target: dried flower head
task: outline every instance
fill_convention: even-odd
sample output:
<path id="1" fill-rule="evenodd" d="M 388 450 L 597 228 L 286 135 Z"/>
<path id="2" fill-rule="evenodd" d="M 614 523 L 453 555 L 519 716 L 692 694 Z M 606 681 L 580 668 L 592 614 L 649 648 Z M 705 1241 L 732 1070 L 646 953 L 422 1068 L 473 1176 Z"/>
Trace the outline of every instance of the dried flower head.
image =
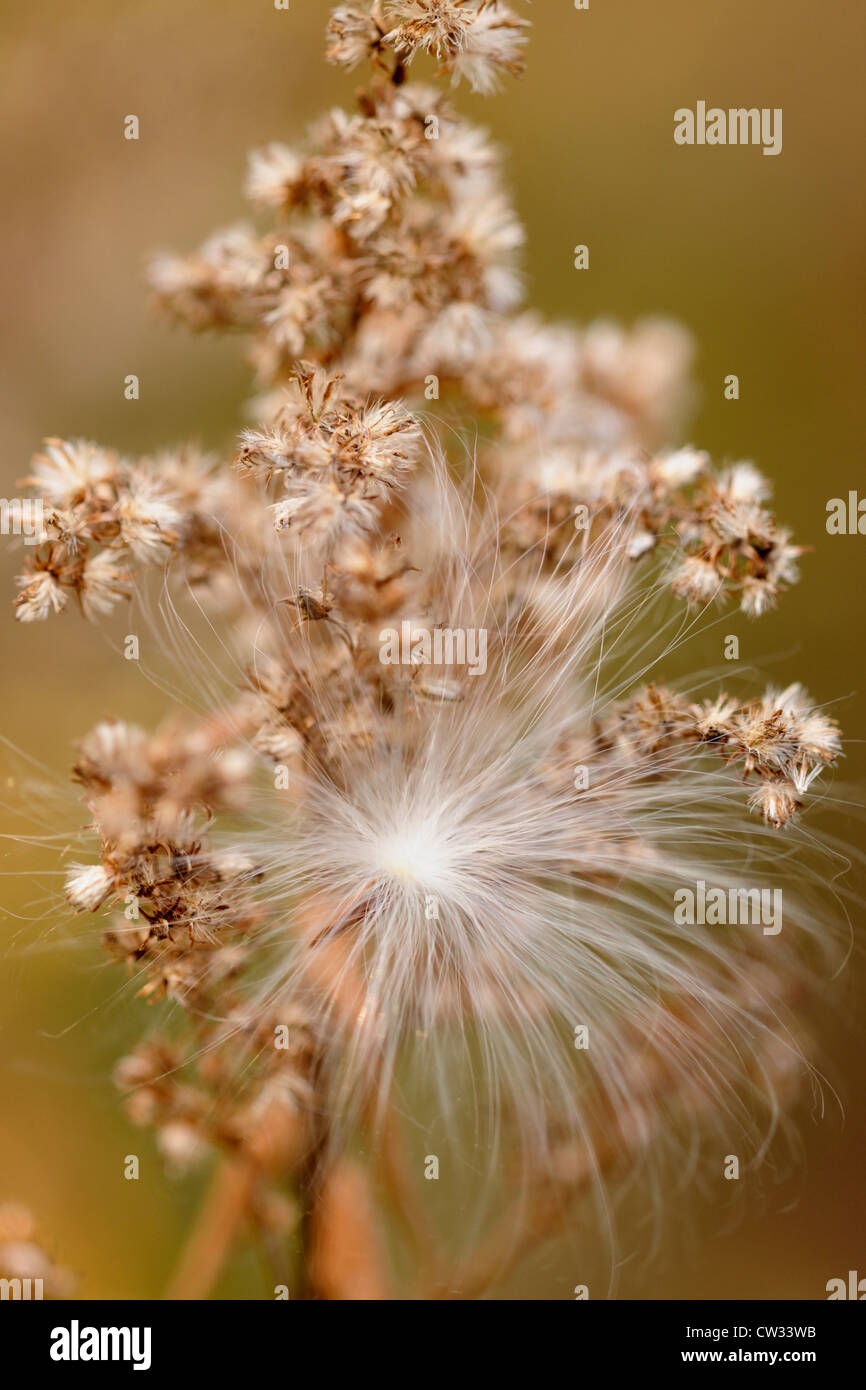
<path id="1" fill-rule="evenodd" d="M 47 1254 L 30 1210 L 16 1203 L 6 1202 L 0 1205 L 0 1278 L 4 1283 L 4 1298 L 43 1299 L 66 1299 L 74 1292 L 75 1280 L 69 1271 L 59 1265 Z"/>
<path id="2" fill-rule="evenodd" d="M 104 941 L 150 998 L 176 1001 L 188 1029 L 150 1039 L 117 1069 L 133 1121 L 155 1125 L 172 1168 L 194 1167 L 215 1146 L 231 1156 L 235 1207 L 279 1232 L 292 1217 L 277 1189 L 289 1181 L 312 1212 L 311 1269 L 331 1297 L 340 1282 L 328 1243 L 349 1201 L 369 1264 L 364 1288 L 382 1289 L 366 1179 L 346 1150 L 356 1129 L 375 1126 L 393 1179 L 396 1099 L 424 1078 L 453 1137 L 465 1133 L 467 1094 L 491 1156 L 513 1145 L 523 1200 L 545 1220 L 611 1166 L 638 1161 L 666 1132 L 731 1127 L 759 1153 L 806 1064 L 793 1012 L 826 942 L 805 863 L 794 875 L 786 848 L 815 779 L 841 755 L 838 728 L 799 685 L 742 699 L 723 692 L 703 699 L 665 686 L 655 671 L 685 636 L 681 600 L 699 611 L 732 600 L 757 619 L 797 577 L 798 548 L 768 508 L 769 485 L 750 462 L 718 470 L 700 449 L 667 446 L 688 391 L 689 339 L 673 324 L 551 326 L 522 308 L 521 229 L 506 191 L 498 151 L 432 88 L 405 80 L 418 54 L 480 91 L 521 68 L 526 22 L 498 0 L 387 0 L 336 6 L 328 27 L 329 59 L 348 68 L 371 64 L 355 110 L 329 112 L 300 151 L 274 143 L 252 156 L 246 194 L 274 223 L 262 235 L 243 224 L 208 240 L 194 257 L 160 256 L 150 276 L 160 306 L 192 329 L 244 331 L 263 393 L 225 466 L 186 450 L 130 461 L 92 445 L 49 440 L 28 481 L 45 506 L 45 531 L 20 582 L 19 617 L 31 621 L 64 611 L 72 592 L 89 618 L 107 612 L 140 584 L 139 570 L 164 570 L 173 617 L 191 591 L 222 643 L 206 656 L 212 709 L 154 732 L 103 721 L 81 745 L 75 771 L 92 821 L 93 858 L 70 869 L 65 893 L 76 911 L 116 908 Z M 785 933 L 682 925 L 672 911 L 678 890 L 701 881 L 726 895 L 785 885 Z M 214 675 L 228 650 L 237 688 L 223 701 Z M 419 1235 L 399 1181 L 394 1195 L 413 1239 Z"/>

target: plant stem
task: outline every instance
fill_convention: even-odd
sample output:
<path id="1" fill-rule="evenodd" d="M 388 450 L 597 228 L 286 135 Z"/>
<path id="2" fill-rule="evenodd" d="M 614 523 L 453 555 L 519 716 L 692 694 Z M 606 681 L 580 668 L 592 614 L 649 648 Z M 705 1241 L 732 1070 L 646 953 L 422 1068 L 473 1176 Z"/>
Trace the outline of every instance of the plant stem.
<path id="1" fill-rule="evenodd" d="M 208 1192 L 165 1295 L 167 1300 L 198 1300 L 206 1298 L 212 1290 L 235 1243 L 239 1229 L 247 1214 L 250 1198 L 257 1176 L 255 1166 L 246 1160 L 231 1159 L 220 1162 L 213 1176 Z"/>

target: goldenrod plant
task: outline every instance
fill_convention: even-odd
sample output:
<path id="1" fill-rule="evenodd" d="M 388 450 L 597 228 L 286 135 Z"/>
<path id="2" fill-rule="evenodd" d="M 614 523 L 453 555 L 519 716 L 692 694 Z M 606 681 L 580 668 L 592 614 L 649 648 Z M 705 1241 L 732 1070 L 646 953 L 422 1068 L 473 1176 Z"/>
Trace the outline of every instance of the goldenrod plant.
<path id="1" fill-rule="evenodd" d="M 212 1163 L 210 1187 L 169 1293 L 182 1299 L 210 1294 L 237 1241 L 256 1240 L 291 1298 L 481 1297 L 532 1244 L 567 1224 L 581 1198 L 603 1223 L 611 1184 L 651 1172 L 654 1156 L 676 1144 L 695 1164 L 705 1138 L 760 1166 L 795 1094 L 816 1079 L 798 1005 L 820 980 L 837 936 L 805 851 L 818 842 L 799 822 L 841 749 L 837 726 L 800 684 L 728 695 L 708 672 L 666 681 L 665 662 L 725 603 L 758 620 L 797 579 L 801 549 L 769 509 L 769 483 L 749 461 L 716 468 L 703 450 L 677 442 L 689 396 L 690 337 L 672 322 L 551 324 L 523 304 L 522 237 L 497 147 L 455 111 L 447 86 L 486 93 L 519 77 L 527 54 L 528 18 L 501 0 L 382 0 L 336 6 L 327 25 L 327 59 L 362 82 L 350 106 L 323 115 L 301 149 L 275 143 L 252 153 L 245 191 L 256 216 L 212 235 L 194 255 L 157 254 L 149 276 L 158 309 L 195 332 L 234 333 L 247 343 L 256 381 L 248 420 L 224 458 L 184 447 L 137 459 L 82 440 L 49 439 L 29 470 L 30 500 L 43 508 L 16 597 L 19 620 L 98 619 L 134 596 L 173 656 L 175 687 L 192 686 L 188 714 L 152 731 L 106 719 L 82 739 L 74 770 L 90 820 L 65 885 L 73 909 L 105 916 L 104 944 L 149 1000 L 173 1005 L 116 1072 L 133 1123 L 152 1126 L 174 1173 Z M 492 1194 L 461 1240 L 443 1237 L 425 1209 L 424 1185 L 455 1152 L 488 1180 Z M 700 886 L 703 918 L 677 911 Z"/>

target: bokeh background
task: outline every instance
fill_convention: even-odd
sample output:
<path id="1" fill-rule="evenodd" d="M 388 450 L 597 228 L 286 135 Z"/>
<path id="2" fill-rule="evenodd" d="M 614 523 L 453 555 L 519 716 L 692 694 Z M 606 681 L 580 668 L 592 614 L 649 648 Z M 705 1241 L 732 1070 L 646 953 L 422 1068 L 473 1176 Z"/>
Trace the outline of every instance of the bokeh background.
<path id="1" fill-rule="evenodd" d="M 856 790 L 863 772 L 866 537 L 825 534 L 826 500 L 866 485 L 862 461 L 864 372 L 864 9 L 848 0 L 731 0 L 720 6 L 685 0 L 595 0 L 581 13 L 567 0 L 535 0 L 527 77 L 491 99 L 457 98 L 510 151 L 510 178 L 528 233 L 528 298 L 551 316 L 585 319 L 664 312 L 687 324 L 698 344 L 696 407 L 685 437 L 723 460 L 751 457 L 775 482 L 778 511 L 814 551 L 779 611 L 756 626 L 732 618 L 744 658 L 775 682 L 804 676 L 818 701 L 831 701 L 849 736 L 847 761 L 832 790 L 851 804 L 830 827 L 863 845 Z M 247 148 L 275 137 L 292 142 L 324 105 L 351 102 L 354 83 L 322 62 L 327 0 L 293 0 L 287 12 L 267 0 L 75 0 L 0 4 L 4 58 L 0 98 L 0 293 L 5 331 L 0 349 L 0 495 L 10 496 L 44 434 L 82 435 L 135 452 L 187 438 L 226 448 L 237 430 L 250 380 L 237 344 L 192 338 L 150 317 L 142 271 L 145 255 L 161 247 L 189 249 L 213 229 L 245 215 L 239 191 Z M 149 1138 L 126 1123 L 109 1079 L 113 1062 L 145 1029 L 147 1012 L 102 959 L 96 930 L 53 909 L 55 852 L 0 840 L 0 1200 L 23 1200 L 35 1211 L 51 1251 L 77 1272 L 84 1297 L 158 1297 L 198 1197 L 199 1183 L 165 1179 Z M 670 1226 L 680 1233 L 647 1258 L 626 1259 L 615 1284 L 617 1297 L 820 1298 L 829 1278 L 866 1268 L 863 1189 L 866 1074 L 857 1005 L 865 977 L 857 952 L 821 1029 L 828 1101 L 824 1117 L 805 1109 L 803 1164 L 736 1217 L 718 1205 L 725 1192 L 677 1196 Z M 166 702 L 100 629 L 89 629 L 74 615 L 28 629 L 11 621 L 13 557 L 2 547 L 2 734 L 42 768 L 4 761 L 3 831 L 25 837 L 43 828 L 26 777 L 63 786 L 75 740 L 104 713 L 156 722 Z M 770 159 L 755 148 L 677 148 L 672 137 L 674 108 L 697 103 L 784 108 L 784 152 Z M 567 1299 L 587 1269 L 566 1245 L 546 1249 L 501 1290 L 507 1297 Z M 241 1256 L 219 1289 L 227 1298 L 268 1296 L 251 1256 Z M 690 661 L 720 661 L 719 627 Z M 142 1181 L 123 1181 L 124 1153 L 142 1155 Z M 135 112 L 142 123 L 139 143 L 122 140 L 123 118 Z M 590 271 L 572 269 L 572 246 L 589 244 Z M 141 401 L 124 401 L 123 378 L 140 375 Z M 445 1193 L 436 1193 L 442 1221 L 462 1219 Z M 739 375 L 741 400 L 724 400 L 723 377 Z"/>

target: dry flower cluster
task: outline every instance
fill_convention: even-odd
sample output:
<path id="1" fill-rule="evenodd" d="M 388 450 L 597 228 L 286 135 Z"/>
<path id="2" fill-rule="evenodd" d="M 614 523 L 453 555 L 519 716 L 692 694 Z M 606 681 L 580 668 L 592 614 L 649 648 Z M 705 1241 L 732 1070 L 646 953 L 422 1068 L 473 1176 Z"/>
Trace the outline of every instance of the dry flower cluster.
<path id="1" fill-rule="evenodd" d="M 776 939 L 673 927 L 671 890 L 698 877 L 739 886 L 748 851 L 750 882 L 777 878 L 777 830 L 792 823 L 815 777 L 840 754 L 838 730 L 798 686 L 746 700 L 683 695 L 647 678 L 676 641 L 682 599 L 697 613 L 729 599 L 757 618 L 797 576 L 798 548 L 767 508 L 768 485 L 749 462 L 717 471 L 699 450 L 666 448 L 688 394 L 689 339 L 669 322 L 553 327 L 522 307 L 519 225 L 490 138 L 457 116 L 440 89 L 408 80 L 423 55 L 482 93 L 522 67 L 527 22 L 499 0 L 381 0 L 336 6 L 327 29 L 330 62 L 370 73 L 353 111 L 331 110 L 299 150 L 275 143 L 252 155 L 246 192 L 273 229 L 241 224 L 210 238 L 194 257 L 158 256 L 150 274 L 161 309 L 194 330 L 240 330 L 249 340 L 259 388 L 231 470 L 187 450 L 132 462 L 88 443 L 49 440 L 28 481 L 45 503 L 45 533 L 19 586 L 18 617 L 29 622 L 63 610 L 71 593 L 92 618 L 128 597 L 146 566 L 205 610 L 244 676 L 233 699 L 154 733 L 104 721 L 81 745 L 76 769 L 101 852 L 69 875 L 66 895 L 77 910 L 122 906 L 105 943 L 141 979 L 141 994 L 176 1004 L 175 1022 L 118 1067 L 133 1120 L 155 1125 L 166 1161 L 183 1170 L 216 1149 L 226 1155 L 172 1292 L 184 1297 L 208 1291 L 244 1222 L 255 1229 L 280 1272 L 290 1230 L 303 1242 L 301 1292 L 331 1298 L 385 1296 L 391 1287 L 376 1210 L 383 1184 L 415 1251 L 422 1296 L 466 1296 L 490 1286 L 514 1251 L 545 1234 L 565 1204 L 610 1167 L 632 1164 L 665 1132 L 702 1123 L 764 1143 L 793 1077 L 807 1069 L 787 1009 L 807 986 L 823 928 L 786 877 L 786 933 Z M 488 1242 L 458 1268 L 430 1232 L 397 1115 L 412 1108 L 416 1074 L 423 1074 L 445 1136 L 477 1131 L 513 1207 Z M 489 634 L 487 672 L 380 661 L 380 631 L 403 624 Z M 376 1158 L 361 1164 L 352 1147 L 361 1128 Z M 589 1048 L 574 1048 L 575 1027 L 588 1028 Z M 460 1099 L 470 1076 L 476 1115 Z"/>
<path id="2" fill-rule="evenodd" d="M 69 1297 L 75 1286 L 75 1281 L 70 1272 L 57 1264 L 47 1252 L 39 1238 L 34 1219 L 27 1209 L 15 1203 L 2 1203 L 0 1207 L 0 1279 L 9 1281 L 14 1290 L 17 1280 L 22 1292 L 13 1292 L 11 1297 L 59 1299 Z M 5 1293 L 4 1298 L 11 1296 Z"/>

